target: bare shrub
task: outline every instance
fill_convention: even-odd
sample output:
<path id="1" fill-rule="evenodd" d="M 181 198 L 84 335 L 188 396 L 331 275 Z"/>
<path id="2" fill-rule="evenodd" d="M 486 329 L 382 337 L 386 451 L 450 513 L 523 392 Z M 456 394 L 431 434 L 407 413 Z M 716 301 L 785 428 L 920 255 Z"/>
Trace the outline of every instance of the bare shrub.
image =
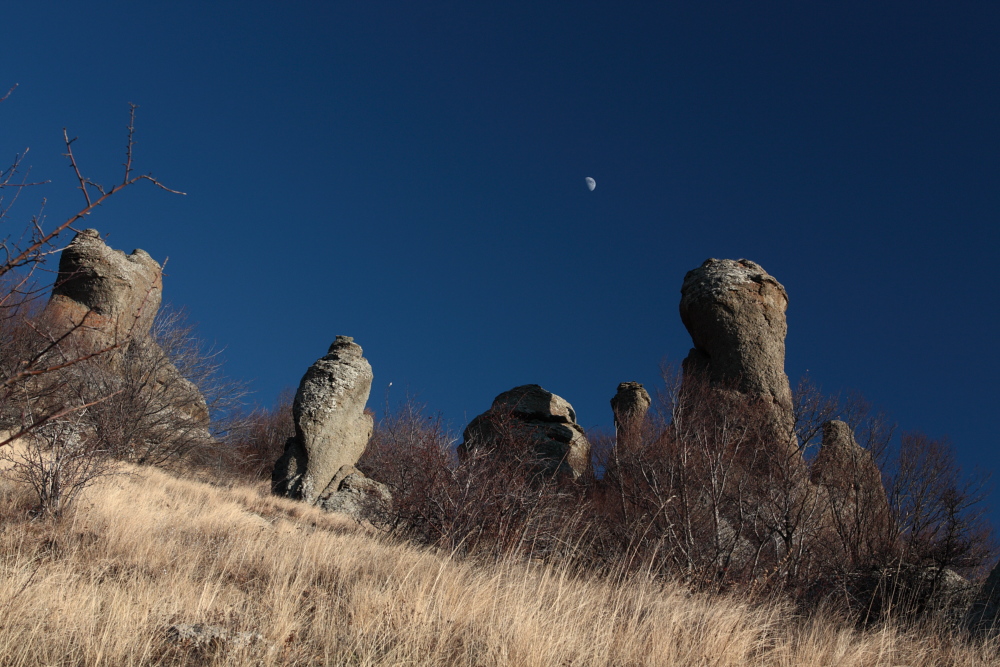
<path id="1" fill-rule="evenodd" d="M 809 451 L 824 421 L 837 418 L 847 423 L 861 448 L 853 461 L 841 462 L 839 485 L 823 487 L 821 530 L 811 539 L 810 550 L 816 556 L 815 572 L 797 595 L 805 604 L 831 603 L 863 624 L 879 623 L 890 617 L 899 620 L 917 620 L 942 613 L 955 619 L 994 553 L 990 527 L 985 517 L 986 478 L 978 474 L 967 478 L 956 464 L 949 443 L 917 433 L 905 433 L 895 441 L 896 427 L 886 415 L 857 394 L 845 398 L 823 396 L 815 386 L 800 382 L 797 398 L 797 428 L 803 448 Z M 873 467 L 880 479 L 872 479 Z"/>
<path id="2" fill-rule="evenodd" d="M 810 509 L 803 486 L 802 466 L 785 442 L 773 442 L 773 421 L 770 410 L 735 391 L 728 391 L 696 376 L 683 377 L 669 368 L 664 371 L 665 389 L 659 396 L 659 415 L 644 426 L 641 434 L 620 439 L 607 460 L 601 495 L 606 516 L 604 536 L 614 545 L 608 552 L 627 554 L 629 568 L 641 567 L 673 572 L 694 583 L 719 587 L 752 580 L 780 566 L 785 574 L 803 549 L 800 529 Z"/>
<path id="3" fill-rule="evenodd" d="M 66 513 L 83 490 L 98 479 L 114 472 L 117 465 L 99 447 L 98 440 L 90 436 L 84 420 L 86 409 L 81 409 L 61 418 L 50 419 L 20 439 L 18 447 L 1 450 L 0 459 L 9 464 L 6 473 L 10 478 L 28 484 L 34 492 L 38 502 L 36 510 L 38 514 L 58 518 Z"/>
<path id="4" fill-rule="evenodd" d="M 887 418 L 858 396 L 830 397 L 804 382 L 795 394 L 795 448 L 774 432 L 769 407 L 721 386 L 666 369 L 658 412 L 632 433 L 619 433 L 616 440 L 595 438 L 596 469 L 604 471 L 593 491 L 595 518 L 599 526 L 591 543 L 593 557 L 611 571 L 647 570 L 677 576 L 701 588 L 785 595 L 809 608 L 820 604 L 835 607 L 861 623 L 881 622 L 887 617 L 917 619 L 960 603 L 954 592 L 963 586 L 958 575 L 979 576 L 991 556 L 990 532 L 983 513 L 984 486 L 981 479 L 965 480 L 945 442 L 905 433 L 893 458 L 891 444 L 894 428 Z M 848 422 L 858 441 L 834 482 L 812 480 L 810 469 L 823 425 L 836 417 Z"/>
<path id="5" fill-rule="evenodd" d="M 149 335 L 136 335 L 114 353 L 86 360 L 63 371 L 65 381 L 60 393 L 81 402 L 95 404 L 86 412 L 86 421 L 93 431 L 102 451 L 116 458 L 145 465 L 168 465 L 176 463 L 223 463 L 225 447 L 212 436 L 224 436 L 235 427 L 240 399 L 246 394 L 243 384 L 229 380 L 222 373 L 219 358 L 210 350 L 206 350 L 181 312 L 163 309 L 157 315 Z"/>
<path id="6" fill-rule="evenodd" d="M 270 409 L 256 408 L 242 418 L 242 428 L 234 430 L 228 441 L 233 451 L 233 471 L 238 475 L 248 479 L 257 480 L 270 479 L 274 464 L 283 453 L 287 440 L 295 434 L 295 427 L 292 412 L 292 405 L 294 394 L 291 389 L 285 389 L 278 397 Z"/>
<path id="7" fill-rule="evenodd" d="M 440 490 L 451 485 L 457 461 L 453 448 L 454 440 L 443 425 L 441 417 L 426 415 L 422 406 L 409 398 L 393 409 L 387 408 L 381 419 L 376 421 L 372 437 L 357 466 L 365 474 L 387 485 L 394 497 L 392 511 L 380 521 L 386 529 L 422 543 L 433 543 L 444 535 L 450 503 L 441 503 Z"/>
<path id="8" fill-rule="evenodd" d="M 454 553 L 483 558 L 497 558 L 509 555 L 534 558 L 567 558 L 577 552 L 581 532 L 586 521 L 584 490 L 579 484 L 545 474 L 539 464 L 533 441 L 519 436 L 521 432 L 511 422 L 512 416 L 494 416 L 493 432 L 509 434 L 509 438 L 473 448 L 459 461 L 452 448 L 454 442 L 438 417 L 427 417 L 420 406 L 410 400 L 378 421 L 371 443 L 358 465 L 365 473 L 386 484 L 394 496 L 392 505 L 378 521 L 388 531 L 415 542 L 444 548 Z"/>
<path id="9" fill-rule="evenodd" d="M 966 574 L 974 574 L 992 552 L 984 501 L 988 493 L 987 476 L 979 474 L 967 479 L 956 461 L 951 444 L 945 439 L 933 439 L 920 432 L 908 432 L 903 434 L 890 485 L 890 501 L 896 515 L 904 558 L 911 562 L 940 569 L 949 567 Z"/>
<path id="10" fill-rule="evenodd" d="M 991 527 L 986 517 L 987 477 L 981 474 L 966 476 L 956 462 L 950 443 L 945 439 L 934 439 L 916 431 L 902 434 L 897 455 L 890 463 L 888 485 L 895 537 L 894 548 L 867 576 L 858 577 L 853 587 L 868 596 L 867 621 L 881 620 L 887 615 L 916 619 L 935 614 L 954 614 L 954 604 L 968 602 L 963 597 L 971 587 L 956 575 L 962 575 L 975 581 L 983 578 L 986 568 L 997 556 Z"/>

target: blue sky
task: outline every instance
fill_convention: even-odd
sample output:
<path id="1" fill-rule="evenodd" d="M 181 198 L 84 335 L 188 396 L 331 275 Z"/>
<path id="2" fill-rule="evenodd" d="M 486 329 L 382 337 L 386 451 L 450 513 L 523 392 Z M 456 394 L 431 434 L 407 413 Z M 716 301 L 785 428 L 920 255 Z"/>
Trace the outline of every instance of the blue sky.
<path id="1" fill-rule="evenodd" d="M 28 146 L 33 177 L 53 179 L 18 210 L 25 219 L 43 196 L 53 225 L 80 203 L 62 154 L 61 128 L 68 126 L 86 174 L 109 182 L 120 175 L 128 102 L 139 104 L 136 163 L 187 197 L 139 186 L 103 208 L 88 221 L 121 249 L 143 248 L 167 264 L 166 299 L 187 309 L 204 337 L 224 348 L 229 374 L 252 381 L 261 404 L 293 385 L 338 333 L 355 336 L 375 369 L 372 401 L 380 406 L 388 382 L 397 398 L 406 388 L 460 429 L 502 390 L 536 382 L 572 401 L 585 427 L 610 424 L 609 400 L 620 381 L 637 380 L 655 388 L 661 360 L 681 361 L 691 344 L 677 314 L 684 273 L 709 257 L 754 259 L 785 285 L 790 296 L 787 370 L 793 381 L 806 372 L 829 392 L 856 389 L 890 412 L 902 427 L 952 437 L 964 465 L 1000 469 L 1000 449 L 994 439 L 1000 371 L 996 258 L 1000 207 L 1000 5 L 982 2 L 471 3 L 467 2 L 49 2 L 41 0 L 3 8 L 0 87 L 20 86 L 0 108 L 0 143 L 10 156 Z"/>

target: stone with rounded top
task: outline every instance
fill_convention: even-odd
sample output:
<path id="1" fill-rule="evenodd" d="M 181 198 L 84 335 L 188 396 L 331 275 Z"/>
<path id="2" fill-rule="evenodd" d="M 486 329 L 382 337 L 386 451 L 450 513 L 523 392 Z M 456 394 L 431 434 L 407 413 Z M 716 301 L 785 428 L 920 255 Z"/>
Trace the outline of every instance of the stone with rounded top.
<path id="1" fill-rule="evenodd" d="M 651 397 L 640 382 L 629 381 L 620 383 L 617 388 L 616 395 L 610 400 L 616 427 L 619 430 L 643 422 L 652 403 Z"/>
<path id="2" fill-rule="evenodd" d="M 475 448 L 484 447 L 493 449 L 503 455 L 509 449 L 525 445 L 532 449 L 534 462 L 548 475 L 563 475 L 576 479 L 586 471 L 589 465 L 590 444 L 576 418 L 575 410 L 569 402 L 536 384 L 516 387 L 497 396 L 488 411 L 475 418 L 463 432 L 463 442 L 458 449 L 459 456 L 464 458 Z"/>
<path id="3" fill-rule="evenodd" d="M 770 404 L 774 427 L 782 439 L 791 438 L 793 424 L 791 391 L 784 367 L 787 326 L 785 313 L 788 305 L 786 289 L 758 264 L 747 259 L 733 260 L 712 258 L 686 274 L 681 290 L 680 316 L 695 345 L 683 363 L 685 376 L 696 374 L 727 390 L 734 390 L 750 398 Z"/>
<path id="4" fill-rule="evenodd" d="M 326 355 L 309 367 L 301 381 L 293 402 L 293 416 L 296 432 L 286 445 L 285 452 L 276 464 L 272 476 L 272 488 L 277 493 L 315 502 L 343 466 L 353 466 L 364 452 L 373 430 L 373 417 L 365 411 L 373 377 L 371 366 L 363 356 L 363 349 L 348 336 L 337 336 Z"/>

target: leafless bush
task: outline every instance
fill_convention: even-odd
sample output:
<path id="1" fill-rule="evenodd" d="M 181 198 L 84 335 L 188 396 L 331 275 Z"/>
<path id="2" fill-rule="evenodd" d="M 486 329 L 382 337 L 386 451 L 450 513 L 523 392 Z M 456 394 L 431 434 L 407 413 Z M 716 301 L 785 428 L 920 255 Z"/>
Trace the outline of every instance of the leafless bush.
<path id="1" fill-rule="evenodd" d="M 955 460 L 951 444 L 945 439 L 933 439 L 920 432 L 903 433 L 897 462 L 893 467 L 889 498 L 897 519 L 902 549 L 906 560 L 939 569 L 949 567 L 966 574 L 973 574 L 992 550 L 984 501 L 988 492 L 987 477 L 982 474 L 967 478 Z"/>
<path id="2" fill-rule="evenodd" d="M 73 149 L 76 138 L 71 139 L 64 127 L 63 134 L 67 157 L 84 200 L 82 207 L 48 230 L 43 229 L 44 217 L 41 210 L 27 219 L 21 231 L 7 234 L 0 243 L 0 312 L 4 330 L 2 335 L 16 343 L 13 347 L 3 349 L 0 371 L 0 413 L 8 416 L 19 411 L 24 414 L 25 399 L 33 400 L 36 394 L 49 392 L 61 383 L 45 380 L 54 373 L 118 349 L 127 342 L 130 332 L 103 345 L 80 349 L 70 344 L 77 333 L 90 327 L 93 313 L 89 312 L 62 332 L 54 335 L 39 328 L 33 320 L 32 303 L 41 293 L 35 273 L 54 254 L 58 252 L 61 235 L 93 212 L 115 194 L 142 181 L 148 181 L 160 188 L 175 193 L 148 174 L 135 175 L 133 164 L 135 105 L 130 105 L 124 168 L 121 180 L 108 188 L 83 174 Z M 28 148 L 17 154 L 7 169 L 0 169 L 0 225 L 12 223 L 13 207 L 26 188 L 43 185 L 48 181 L 30 181 L 24 161 Z M 36 401 L 30 412 L 34 416 L 21 422 L 0 447 L 54 419 L 61 418 L 74 405 L 47 400 Z M 13 87 L 0 101 L 7 100 Z"/>
<path id="3" fill-rule="evenodd" d="M 167 465 L 176 463 L 215 464 L 228 468 L 232 463 L 226 436 L 241 424 L 240 401 L 246 394 L 243 383 L 230 380 L 224 374 L 217 354 L 205 349 L 182 312 L 164 308 L 158 313 L 149 335 L 136 336 L 113 354 L 87 360 L 71 367 L 64 374 L 68 379 L 61 392 L 74 395 L 76 400 L 95 404 L 87 412 L 86 419 L 105 452 L 118 459 L 149 465 Z"/>
<path id="4" fill-rule="evenodd" d="M 15 449 L 5 448 L 0 456 L 9 466 L 6 471 L 7 476 L 27 484 L 33 489 L 38 501 L 37 512 L 42 515 L 58 518 L 66 513 L 83 490 L 99 478 L 114 473 L 116 463 L 99 448 L 98 440 L 90 436 L 85 420 L 86 408 L 73 412 L 62 418 L 50 419 L 23 437 Z"/>
<path id="5" fill-rule="evenodd" d="M 720 587 L 753 580 L 780 565 L 785 568 L 801 548 L 800 523 L 808 505 L 801 491 L 801 464 L 795 461 L 786 444 L 770 441 L 774 432 L 770 411 L 734 391 L 726 391 L 697 377 L 682 378 L 670 369 L 664 370 L 665 388 L 659 398 L 659 415 L 646 424 L 639 436 L 619 440 L 608 461 L 600 495 L 605 514 L 604 539 L 608 541 L 610 555 L 628 554 L 627 567 L 673 572 L 696 584 Z"/>
<path id="6" fill-rule="evenodd" d="M 358 467 L 388 486 L 393 494 L 393 505 L 378 521 L 388 531 L 419 543 L 435 545 L 453 552 L 483 558 L 511 555 L 539 558 L 566 557 L 577 550 L 581 527 L 585 520 L 583 490 L 571 482 L 542 474 L 537 464 L 534 443 L 517 438 L 474 448 L 459 462 L 452 448 L 454 441 L 438 418 L 425 416 L 421 407 L 409 400 L 377 423 L 375 434 Z M 495 432 L 518 433 L 517 429 L 495 424 Z"/>
<path id="7" fill-rule="evenodd" d="M 838 606 L 864 624 L 880 622 L 891 616 L 897 619 L 918 619 L 937 613 L 953 613 L 973 585 L 958 575 L 978 581 L 994 553 L 991 530 L 985 518 L 985 478 L 977 475 L 966 477 L 957 465 L 948 443 L 917 433 L 905 433 L 896 443 L 895 426 L 887 416 L 857 394 L 845 398 L 825 396 L 815 387 L 803 382 L 795 393 L 797 434 L 805 451 L 814 447 L 823 422 L 839 418 L 850 426 L 862 450 L 840 473 L 846 477 L 837 485 L 822 488 L 822 514 L 818 532 L 811 539 L 810 550 L 815 558 L 813 576 L 801 583 L 800 598 L 810 604 L 819 599 Z M 873 467 L 879 480 L 872 477 Z"/>
<path id="8" fill-rule="evenodd" d="M 234 459 L 233 470 L 236 474 L 248 479 L 257 480 L 269 479 L 274 464 L 283 453 L 287 440 L 295 434 L 295 428 L 292 413 L 293 392 L 287 388 L 279 396 L 270 409 L 257 408 L 251 411 L 242 418 L 243 428 L 234 430 L 229 439 Z"/>
<path id="9" fill-rule="evenodd" d="M 962 575 L 976 581 L 983 577 L 985 567 L 991 565 L 996 555 L 996 547 L 986 513 L 987 477 L 983 475 L 966 476 L 956 462 L 950 443 L 944 439 L 934 439 L 918 432 L 903 433 L 897 454 L 888 467 L 889 503 L 891 507 L 894 533 L 893 549 L 866 574 L 855 582 L 851 593 L 868 595 L 866 620 L 881 620 L 885 615 L 919 618 L 948 611 L 950 599 L 969 591 L 969 584 L 957 575 Z"/>

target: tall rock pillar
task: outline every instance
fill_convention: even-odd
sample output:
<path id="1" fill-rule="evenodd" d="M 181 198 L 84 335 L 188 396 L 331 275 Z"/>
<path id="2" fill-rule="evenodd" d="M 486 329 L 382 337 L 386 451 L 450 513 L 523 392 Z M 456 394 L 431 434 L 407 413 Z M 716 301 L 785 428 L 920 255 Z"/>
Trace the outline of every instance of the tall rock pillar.
<path id="1" fill-rule="evenodd" d="M 699 375 L 721 389 L 736 392 L 755 402 L 760 401 L 771 414 L 772 436 L 780 441 L 794 442 L 791 393 L 788 378 L 784 370 L 787 294 L 783 286 L 759 265 L 749 260 L 708 259 L 699 267 L 687 273 L 681 289 L 680 316 L 695 345 L 683 363 L 685 377 Z"/>
<path id="2" fill-rule="evenodd" d="M 348 336 L 337 336 L 326 355 L 315 362 L 303 376 L 293 402 L 293 413 L 296 435 L 288 440 L 284 454 L 276 463 L 272 475 L 273 492 L 314 503 L 325 493 L 332 493 L 362 455 L 373 432 L 373 417 L 364 411 L 373 379 L 371 365 L 362 355 L 362 348 Z"/>

